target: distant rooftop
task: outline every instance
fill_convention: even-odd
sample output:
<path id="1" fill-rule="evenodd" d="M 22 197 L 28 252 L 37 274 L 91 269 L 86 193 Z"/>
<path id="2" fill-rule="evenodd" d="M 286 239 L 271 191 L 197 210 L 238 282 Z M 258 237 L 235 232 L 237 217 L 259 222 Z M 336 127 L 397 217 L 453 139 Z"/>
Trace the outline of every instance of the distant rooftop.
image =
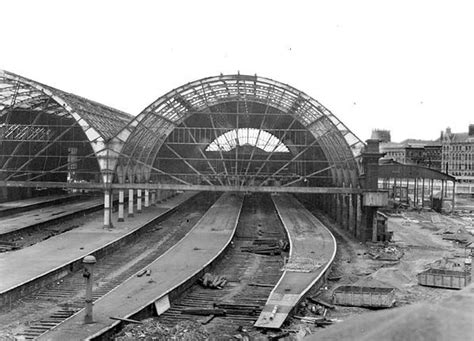
<path id="1" fill-rule="evenodd" d="M 443 134 L 443 138 L 444 140 L 448 140 L 451 142 L 457 143 L 464 142 L 474 142 L 474 125 L 470 123 L 468 132 L 454 133 L 451 132 L 451 128 L 448 127 Z"/>

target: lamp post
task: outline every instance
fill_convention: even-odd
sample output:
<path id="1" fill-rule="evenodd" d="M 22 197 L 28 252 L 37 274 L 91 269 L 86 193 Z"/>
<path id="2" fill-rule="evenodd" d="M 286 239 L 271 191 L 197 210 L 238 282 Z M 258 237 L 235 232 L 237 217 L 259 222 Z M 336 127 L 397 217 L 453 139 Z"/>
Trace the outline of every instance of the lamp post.
<path id="1" fill-rule="evenodd" d="M 86 308 L 86 312 L 84 322 L 86 324 L 93 322 L 93 301 L 92 297 L 93 275 L 93 270 L 96 259 L 93 255 L 89 255 L 83 258 L 84 270 L 83 276 L 86 280 L 86 294 L 85 298 Z"/>

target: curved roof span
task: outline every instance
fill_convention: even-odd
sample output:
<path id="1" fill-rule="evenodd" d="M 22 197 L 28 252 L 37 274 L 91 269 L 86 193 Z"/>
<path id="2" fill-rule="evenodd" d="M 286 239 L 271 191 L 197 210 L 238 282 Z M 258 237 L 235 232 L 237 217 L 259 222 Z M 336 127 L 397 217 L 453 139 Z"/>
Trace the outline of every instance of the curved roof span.
<path id="1" fill-rule="evenodd" d="M 2 144 L 2 157 L 1 177 L 7 180 L 21 178 L 28 172 L 28 179 L 41 177 L 41 173 L 65 173 L 71 160 L 68 161 L 68 148 L 82 149 L 77 155 L 69 156 L 74 158 L 75 168 L 78 163 L 77 157 L 88 158 L 94 161 L 83 161 L 84 166 L 90 174 L 97 173 L 97 161 L 101 170 L 107 169 L 107 165 L 103 162 L 107 141 L 118 133 L 134 116 L 70 93 L 65 92 L 15 74 L 10 72 L 0 70 L 0 128 Z M 89 142 L 90 148 L 84 146 L 84 141 Z M 53 157 L 56 161 L 52 162 Z"/>
<path id="2" fill-rule="evenodd" d="M 239 128 L 253 128 L 273 134 L 292 150 L 295 157 L 294 162 L 311 147 L 318 147 L 324 156 L 325 168 L 331 175 L 333 185 L 358 185 L 358 164 L 357 159 L 364 144 L 339 119 L 320 103 L 303 92 L 283 83 L 264 77 L 236 74 L 238 75 L 223 75 L 201 79 L 184 85 L 169 92 L 152 103 L 128 124 L 126 128 L 128 138 L 122 151 L 123 158 L 120 163 L 125 166 L 133 162 L 150 170 L 169 175 L 174 181 L 178 178 L 158 167 L 161 160 L 166 159 L 166 154 L 160 153 L 163 146 L 190 169 L 199 176 L 207 175 L 200 171 L 196 171 L 196 166 L 184 155 L 186 151 L 181 152 L 172 146 L 181 143 L 177 140 L 169 141 L 173 131 L 180 128 L 185 136 L 192 135 L 195 145 L 207 145 L 221 135 Z M 215 175 L 221 173 L 213 165 L 214 161 L 207 158 L 201 147 L 191 159 L 201 158 Z M 324 171 L 320 168 L 308 169 L 297 174 L 301 180 L 308 176 L 314 176 Z M 228 176 L 232 173 L 236 176 L 241 175 L 237 161 L 233 171 L 223 162 L 224 173 Z M 289 168 L 283 163 L 282 170 L 270 171 L 272 177 Z M 305 147 L 303 142 L 297 142 L 292 140 L 304 140 L 308 143 Z M 206 141 L 197 141 L 195 136 L 201 137 Z M 178 176 L 180 182 L 187 182 Z M 248 175 L 248 168 L 243 174 Z M 306 136 L 309 131 L 310 139 Z M 292 142 L 296 147 L 291 148 Z"/>
<path id="3" fill-rule="evenodd" d="M 132 115 L 79 96 L 48 86 L 4 70 L 0 70 L 0 116 L 5 114 L 5 109 L 14 108 L 32 109 L 60 116 L 65 115 L 70 115 L 80 124 L 91 141 L 95 140 L 99 136 L 106 140 L 112 137 L 130 121 L 133 117 Z M 50 105 L 46 110 L 39 105 L 47 101 L 51 98 L 58 104 L 56 106 Z"/>

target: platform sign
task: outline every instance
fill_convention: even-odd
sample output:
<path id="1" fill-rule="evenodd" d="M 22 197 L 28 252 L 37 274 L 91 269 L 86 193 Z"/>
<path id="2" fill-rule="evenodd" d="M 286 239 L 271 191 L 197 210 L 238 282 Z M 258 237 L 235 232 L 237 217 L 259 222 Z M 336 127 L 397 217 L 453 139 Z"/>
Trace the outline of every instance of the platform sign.
<path id="1" fill-rule="evenodd" d="M 166 295 L 162 297 L 154 302 L 156 310 L 158 316 L 162 314 L 167 311 L 170 307 L 170 304 L 168 295 Z"/>

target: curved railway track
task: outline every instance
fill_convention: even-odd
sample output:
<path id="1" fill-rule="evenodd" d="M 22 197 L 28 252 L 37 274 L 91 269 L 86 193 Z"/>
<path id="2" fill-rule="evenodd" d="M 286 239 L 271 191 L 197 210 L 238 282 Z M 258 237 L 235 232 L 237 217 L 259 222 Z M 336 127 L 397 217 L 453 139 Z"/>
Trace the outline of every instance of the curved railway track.
<path id="1" fill-rule="evenodd" d="M 212 193 L 201 193 L 184 204 L 173 213 L 160 222 L 157 222 L 146 227 L 133 243 L 98 260 L 94 272 L 96 286 L 93 293 L 94 300 L 100 298 L 161 255 L 184 236 L 204 214 L 219 196 Z M 9 310 L 0 314 L 0 323 L 2 327 L 0 338 L 5 337 L 21 336 L 27 339 L 33 339 L 49 330 L 84 307 L 84 290 L 85 286 L 81 271 L 78 271 L 32 294 L 21 299 Z"/>
<path id="2" fill-rule="evenodd" d="M 225 277 L 229 281 L 222 290 L 207 289 L 196 283 L 174 303 L 169 310 L 158 318 L 158 322 L 170 327 L 183 320 L 202 320 L 203 316 L 190 315 L 185 312 L 189 309 L 197 309 L 219 307 L 225 308 L 226 316 L 216 317 L 205 325 L 211 336 L 221 339 L 231 339 L 235 334 L 239 334 L 252 336 L 261 335 L 259 331 L 253 327 L 273 287 L 278 281 L 281 275 L 281 270 L 286 252 L 269 255 L 263 255 L 245 251 L 255 245 L 271 245 L 280 241 L 288 241 L 282 224 L 279 219 L 270 196 L 265 194 L 254 194 L 245 198 L 233 243 L 224 257 L 213 266 L 212 273 Z"/>
<path id="3" fill-rule="evenodd" d="M 158 318 L 158 322 L 172 328 L 181 320 L 200 320 L 204 317 L 189 314 L 189 309 L 216 308 L 225 308 L 226 316 L 217 316 L 206 323 L 206 328 L 211 336 L 220 339 L 232 338 L 235 334 L 252 337 L 261 335 L 261 331 L 256 329 L 254 325 L 268 298 L 270 293 L 281 277 L 284 259 L 289 254 L 278 249 L 271 253 L 261 254 L 250 252 L 257 246 L 267 245 L 271 247 L 288 243 L 287 235 L 270 196 L 266 194 L 253 194 L 245 197 L 238 224 L 231 246 L 225 251 L 225 255 L 213 264 L 211 272 L 226 278 L 228 282 L 222 290 L 213 290 L 195 284 L 172 303 L 171 308 Z M 216 200 L 219 195 L 214 193 L 201 193 L 181 206 L 173 213 L 160 222 L 151 225 L 130 245 L 99 259 L 94 271 L 96 287 L 93 294 L 94 301 L 103 296 L 156 259 L 184 236 L 199 220 Z M 80 310 L 84 307 L 84 280 L 80 271 L 64 278 L 17 302 L 10 311 L 0 314 L 0 325 L 4 326 L 0 333 L 0 337 L 23 337 L 27 339 L 34 339 L 43 334 Z"/>

